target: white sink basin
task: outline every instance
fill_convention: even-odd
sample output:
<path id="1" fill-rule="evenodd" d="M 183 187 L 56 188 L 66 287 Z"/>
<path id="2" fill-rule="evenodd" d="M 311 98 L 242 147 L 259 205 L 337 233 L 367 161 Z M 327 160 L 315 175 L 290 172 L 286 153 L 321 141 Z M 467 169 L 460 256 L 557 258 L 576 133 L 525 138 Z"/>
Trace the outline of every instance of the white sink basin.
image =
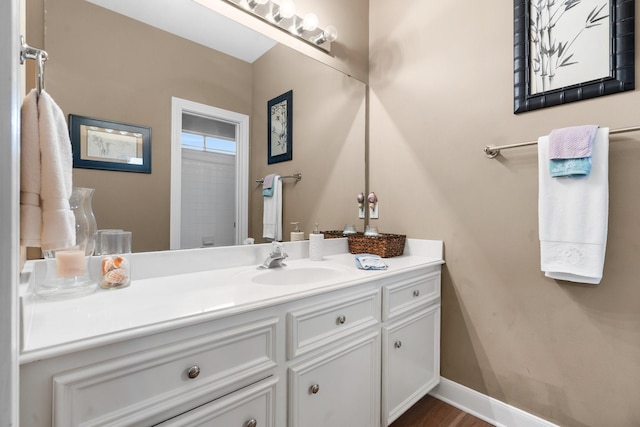
<path id="1" fill-rule="evenodd" d="M 251 277 L 250 280 L 255 283 L 269 285 L 286 285 L 309 284 L 337 279 L 346 274 L 344 270 L 320 266 L 316 267 L 307 266 L 290 268 L 289 266 L 284 266 L 275 268 L 256 271 Z"/>
<path id="2" fill-rule="evenodd" d="M 317 284 L 324 282 L 334 282 L 344 280 L 348 280 L 351 275 L 356 274 L 357 271 L 355 267 L 352 268 L 342 265 L 319 263 L 325 265 L 311 265 L 314 263 L 294 261 L 290 264 L 287 264 L 281 267 L 277 267 L 269 269 L 257 269 L 253 267 L 249 270 L 242 271 L 233 278 L 241 282 L 264 285 L 277 286 Z"/>

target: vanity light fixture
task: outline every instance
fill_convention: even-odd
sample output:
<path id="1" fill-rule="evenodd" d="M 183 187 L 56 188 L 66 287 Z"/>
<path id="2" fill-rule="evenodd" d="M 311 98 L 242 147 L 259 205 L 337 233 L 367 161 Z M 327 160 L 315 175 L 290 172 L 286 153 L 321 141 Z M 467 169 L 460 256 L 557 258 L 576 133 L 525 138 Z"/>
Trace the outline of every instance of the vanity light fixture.
<path id="1" fill-rule="evenodd" d="M 337 30 L 334 26 L 330 25 L 323 29 L 318 27 L 319 19 L 317 15 L 313 13 L 307 13 L 303 17 L 296 15 L 296 7 L 293 0 L 224 0 L 227 2 L 247 12 L 309 44 L 324 51 L 331 52 L 331 43 L 337 39 L 338 34 Z"/>

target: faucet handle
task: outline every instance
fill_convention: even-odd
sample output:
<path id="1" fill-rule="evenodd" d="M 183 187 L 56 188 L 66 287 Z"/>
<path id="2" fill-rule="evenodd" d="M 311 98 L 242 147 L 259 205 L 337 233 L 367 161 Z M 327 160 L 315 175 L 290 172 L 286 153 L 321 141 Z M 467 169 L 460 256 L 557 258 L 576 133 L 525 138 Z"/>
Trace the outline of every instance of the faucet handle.
<path id="1" fill-rule="evenodd" d="M 283 244 L 277 241 L 273 241 L 272 244 L 272 251 L 271 255 L 281 255 L 283 252 Z"/>

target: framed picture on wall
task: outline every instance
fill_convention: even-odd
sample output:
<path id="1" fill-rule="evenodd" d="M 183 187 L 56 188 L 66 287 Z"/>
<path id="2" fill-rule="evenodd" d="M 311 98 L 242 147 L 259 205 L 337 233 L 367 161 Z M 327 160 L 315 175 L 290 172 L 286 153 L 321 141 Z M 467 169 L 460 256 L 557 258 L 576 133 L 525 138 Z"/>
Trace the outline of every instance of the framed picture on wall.
<path id="1" fill-rule="evenodd" d="M 635 0 L 514 0 L 514 112 L 519 113 L 634 89 L 635 83 L 634 15 Z"/>
<path id="2" fill-rule="evenodd" d="M 291 90 L 283 94 L 268 101 L 268 164 L 278 163 L 284 161 L 292 160 L 292 117 L 293 107 L 292 103 L 293 91 Z"/>
<path id="3" fill-rule="evenodd" d="M 69 119 L 70 136 L 72 147 L 74 168 L 83 168 L 146 173 L 151 173 L 151 128 L 127 124 L 70 114 Z"/>

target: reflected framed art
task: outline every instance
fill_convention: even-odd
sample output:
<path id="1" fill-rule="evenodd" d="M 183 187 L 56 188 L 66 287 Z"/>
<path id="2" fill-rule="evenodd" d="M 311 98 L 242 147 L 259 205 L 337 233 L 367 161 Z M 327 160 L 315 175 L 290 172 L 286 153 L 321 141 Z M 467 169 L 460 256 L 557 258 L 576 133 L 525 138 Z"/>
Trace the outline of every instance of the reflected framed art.
<path id="1" fill-rule="evenodd" d="M 293 91 L 291 90 L 283 94 L 268 101 L 268 164 L 278 163 L 284 161 L 292 160 L 292 134 L 293 124 L 292 120 L 293 106 Z"/>
<path id="2" fill-rule="evenodd" d="M 70 114 L 69 119 L 70 136 L 73 154 L 73 168 L 80 168 L 146 173 L 151 173 L 151 129 L 147 127 L 122 123 Z"/>

